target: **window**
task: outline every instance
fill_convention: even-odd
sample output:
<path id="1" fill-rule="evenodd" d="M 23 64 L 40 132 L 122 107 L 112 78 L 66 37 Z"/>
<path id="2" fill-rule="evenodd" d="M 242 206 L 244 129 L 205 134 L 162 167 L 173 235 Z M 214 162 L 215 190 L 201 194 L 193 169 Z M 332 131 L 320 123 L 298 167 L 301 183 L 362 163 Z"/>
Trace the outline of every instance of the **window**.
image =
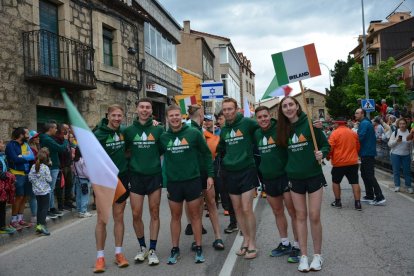
<path id="1" fill-rule="evenodd" d="M 367 58 L 367 63 L 368 67 L 373 66 L 377 65 L 376 64 L 376 54 L 374 53 L 369 53 L 368 55 L 367 53 L 366 60 Z"/>
<path id="2" fill-rule="evenodd" d="M 113 66 L 113 53 L 112 46 L 114 37 L 113 36 L 113 32 L 112 30 L 105 27 L 103 27 L 103 56 L 104 64 L 111 66 Z"/>
<path id="3" fill-rule="evenodd" d="M 145 23 L 144 26 L 145 51 L 151 55 L 164 63 L 170 67 L 176 70 L 176 45 L 163 36 L 160 32 L 148 23 Z"/>
<path id="4" fill-rule="evenodd" d="M 306 103 L 309 104 L 314 104 L 314 98 L 306 98 Z"/>

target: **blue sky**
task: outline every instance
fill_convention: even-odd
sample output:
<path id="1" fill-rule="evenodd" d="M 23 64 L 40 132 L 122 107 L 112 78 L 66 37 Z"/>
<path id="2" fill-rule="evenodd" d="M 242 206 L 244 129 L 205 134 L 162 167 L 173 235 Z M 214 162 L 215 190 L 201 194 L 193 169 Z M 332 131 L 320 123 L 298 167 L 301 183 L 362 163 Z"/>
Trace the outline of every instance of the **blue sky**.
<path id="1" fill-rule="evenodd" d="M 256 75 L 256 101 L 261 97 L 274 75 L 274 71 L 271 58 L 272 54 L 311 43 L 315 43 L 319 61 L 332 69 L 338 59 L 346 60 L 348 54 L 357 44 L 357 36 L 362 33 L 362 16 L 360 0 L 274 0 L 227 0 L 223 1 L 215 0 L 204 1 L 194 0 L 158 0 L 178 22 L 182 26 L 184 20 L 191 20 L 191 29 L 227 37 L 231 39 L 234 46 L 238 52 L 242 52 L 252 61 L 252 68 Z M 402 0 L 364 0 L 365 16 L 365 30 L 371 20 L 384 20 L 400 4 Z M 322 76 L 302 81 L 304 86 L 324 93 L 325 87 L 329 87 L 329 79 L 328 70 L 325 66 L 321 66 Z M 403 11 L 414 11 L 414 0 L 406 0 L 398 10 Z M 292 85 L 295 93 L 299 92 L 299 87 L 296 83 Z"/>

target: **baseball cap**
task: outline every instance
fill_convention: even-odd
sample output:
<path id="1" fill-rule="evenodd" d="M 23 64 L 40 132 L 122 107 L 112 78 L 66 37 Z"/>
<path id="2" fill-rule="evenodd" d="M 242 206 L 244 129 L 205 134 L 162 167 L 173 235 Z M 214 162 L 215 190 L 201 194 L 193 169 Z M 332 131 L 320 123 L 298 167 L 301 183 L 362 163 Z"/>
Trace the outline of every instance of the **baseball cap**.
<path id="1" fill-rule="evenodd" d="M 207 114 L 205 115 L 204 116 L 204 120 L 213 121 L 213 119 L 212 115 L 208 114 Z"/>
<path id="2" fill-rule="evenodd" d="M 30 140 L 39 136 L 39 133 L 35 130 L 30 130 L 29 133 L 29 140 Z"/>

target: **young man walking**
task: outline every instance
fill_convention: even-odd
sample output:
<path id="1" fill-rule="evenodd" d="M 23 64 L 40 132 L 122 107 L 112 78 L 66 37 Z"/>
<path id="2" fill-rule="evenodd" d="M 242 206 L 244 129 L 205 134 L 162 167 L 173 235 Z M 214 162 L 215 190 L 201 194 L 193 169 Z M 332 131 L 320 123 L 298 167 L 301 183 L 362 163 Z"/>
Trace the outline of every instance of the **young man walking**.
<path id="1" fill-rule="evenodd" d="M 156 254 L 156 247 L 160 226 L 159 213 L 162 183 L 162 174 L 160 156 L 159 143 L 161 135 L 164 131 L 163 127 L 159 125 L 154 126 L 152 116 L 152 101 L 148 98 L 142 98 L 137 103 L 137 112 L 138 118 L 134 121 L 132 125 L 125 130 L 125 136 L 126 150 L 130 157 L 129 162 L 129 170 L 131 189 L 130 200 L 133 216 L 133 224 L 136 236 L 139 243 L 139 251 L 134 260 L 141 263 L 148 257 L 148 265 L 155 265 L 159 264 L 159 260 Z M 149 251 L 145 242 L 144 229 L 144 224 L 142 220 L 143 206 L 144 199 L 147 194 L 150 215 L 151 219 L 150 224 L 150 238 Z"/>

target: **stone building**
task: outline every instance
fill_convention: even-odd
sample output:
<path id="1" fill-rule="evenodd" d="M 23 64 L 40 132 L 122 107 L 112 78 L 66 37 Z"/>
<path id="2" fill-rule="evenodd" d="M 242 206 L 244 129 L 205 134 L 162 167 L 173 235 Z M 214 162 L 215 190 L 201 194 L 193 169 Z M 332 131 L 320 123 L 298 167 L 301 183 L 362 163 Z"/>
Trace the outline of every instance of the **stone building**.
<path id="1" fill-rule="evenodd" d="M 93 128 L 105 114 L 108 106 L 113 103 L 121 104 L 126 110 L 125 124 L 132 123 L 136 100 L 147 94 L 155 99 L 159 104 L 155 109 L 161 116 L 169 97 L 181 93 L 181 77 L 176 71 L 176 54 L 175 45 L 180 42 L 180 27 L 170 15 L 154 0 L 49 0 L 31 0 L 19 1 L 0 1 L 0 34 L 2 38 L 0 45 L 1 56 L 0 61 L 0 137 L 8 139 L 13 128 L 24 125 L 32 129 L 38 129 L 46 120 L 54 119 L 60 122 L 68 122 L 64 104 L 58 89 L 64 87 L 88 123 Z M 150 89 L 144 89 L 148 84 Z"/>
<path id="2" fill-rule="evenodd" d="M 241 62 L 240 65 L 240 82 L 241 98 L 241 102 L 244 106 L 245 100 L 243 99 L 247 98 L 247 103 L 249 107 L 253 107 L 255 102 L 255 75 L 252 70 L 251 62 L 248 58 L 242 54 L 244 53 L 238 53 L 239 58 Z"/>

